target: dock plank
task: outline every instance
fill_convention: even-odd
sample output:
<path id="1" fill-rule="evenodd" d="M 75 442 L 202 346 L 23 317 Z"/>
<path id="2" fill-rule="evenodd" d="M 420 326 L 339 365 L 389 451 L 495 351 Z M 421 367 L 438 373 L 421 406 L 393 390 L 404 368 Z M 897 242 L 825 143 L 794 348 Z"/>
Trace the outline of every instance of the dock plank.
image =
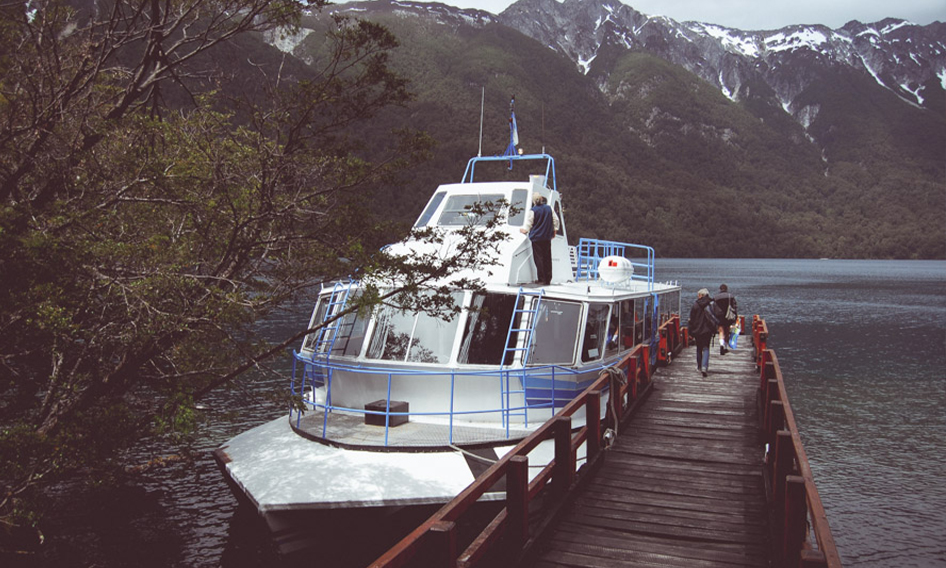
<path id="1" fill-rule="evenodd" d="M 672 365 L 658 369 L 652 393 L 628 424 L 623 425 L 615 444 L 609 449 L 599 470 L 578 492 L 553 529 L 538 544 L 530 566 L 535 568 L 586 567 L 767 567 L 771 562 L 762 468 L 763 456 L 756 402 L 759 377 L 750 348 L 720 356 L 714 351 L 708 377 L 702 377 L 695 367 L 695 347 L 685 348 Z"/>

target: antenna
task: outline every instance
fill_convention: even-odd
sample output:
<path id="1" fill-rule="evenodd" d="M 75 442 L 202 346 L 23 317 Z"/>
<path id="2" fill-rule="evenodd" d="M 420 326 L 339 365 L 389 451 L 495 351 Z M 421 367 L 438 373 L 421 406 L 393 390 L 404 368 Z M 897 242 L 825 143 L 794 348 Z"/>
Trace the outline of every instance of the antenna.
<path id="1" fill-rule="evenodd" d="M 481 110 L 480 125 L 479 144 L 478 157 L 482 157 L 482 150 L 483 128 L 484 113 L 485 99 L 485 86 L 483 86 L 481 96 Z"/>
<path id="2" fill-rule="evenodd" d="M 543 100 L 541 111 L 541 127 L 542 149 L 542 154 L 546 154 L 545 143 L 545 116 L 544 112 L 545 108 L 545 104 Z"/>

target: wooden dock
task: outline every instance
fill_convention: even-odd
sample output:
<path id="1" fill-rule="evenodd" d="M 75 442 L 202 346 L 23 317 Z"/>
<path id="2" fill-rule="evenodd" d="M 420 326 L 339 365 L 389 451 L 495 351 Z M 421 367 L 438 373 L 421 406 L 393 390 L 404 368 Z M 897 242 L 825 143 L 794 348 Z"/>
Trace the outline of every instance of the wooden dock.
<path id="1" fill-rule="evenodd" d="M 769 566 L 771 554 L 763 474 L 763 455 L 758 412 L 759 377 L 752 349 L 742 337 L 744 346 L 721 357 L 717 348 L 711 356 L 709 377 L 702 377 L 695 364 L 695 347 L 687 347 L 676 356 L 673 364 L 656 372 L 652 392 L 626 424 L 595 475 L 573 495 L 555 527 L 544 536 L 535 548 L 535 567 L 590 566 L 686 566 Z"/>
<path id="2" fill-rule="evenodd" d="M 841 568 L 841 563 L 799 434 L 776 355 L 767 345 L 768 331 L 764 320 L 756 316 L 741 323 L 749 333 L 740 340 L 740 348 L 721 357 L 717 347 L 711 358 L 708 378 L 696 371 L 695 354 L 677 315 L 660 326 L 658 344 L 637 346 L 615 366 L 602 373 L 598 380 L 478 477 L 476 481 L 369 566 L 373 568 L 393 568 L 409 566 L 464 568 L 483 566 L 516 568 L 589 567 L 696 567 Z M 506 504 L 486 525 L 471 531 L 476 501 L 503 478 L 506 484 Z M 555 458 L 529 482 L 528 453 L 547 438 L 555 440 Z M 607 404 L 607 419 L 572 429 L 571 416 L 583 408 L 586 417 L 600 415 L 601 404 Z M 577 448 L 586 448 L 587 462 L 576 472 Z"/>

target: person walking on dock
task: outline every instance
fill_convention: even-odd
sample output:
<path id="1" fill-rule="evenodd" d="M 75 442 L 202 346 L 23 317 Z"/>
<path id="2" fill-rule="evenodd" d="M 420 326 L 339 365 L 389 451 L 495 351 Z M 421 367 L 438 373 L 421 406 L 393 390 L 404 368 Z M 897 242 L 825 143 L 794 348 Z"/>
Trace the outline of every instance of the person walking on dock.
<path id="1" fill-rule="evenodd" d="M 695 340 L 697 349 L 696 351 L 697 367 L 704 377 L 707 377 L 710 352 L 710 343 L 713 335 L 717 330 L 720 324 L 714 313 L 712 300 L 707 289 L 703 288 L 698 291 L 696 300 L 691 308 L 688 324 L 688 332 Z"/>
<path id="2" fill-rule="evenodd" d="M 537 283 L 547 285 L 551 283 L 552 275 L 551 241 L 560 227 L 556 216 L 553 212 L 547 201 L 542 195 L 535 193 L 533 197 L 533 206 L 527 213 L 524 227 L 520 231 L 529 236 L 532 245 L 533 259 L 535 263 L 537 274 Z"/>
<path id="3" fill-rule="evenodd" d="M 736 298 L 728 292 L 728 286 L 722 283 L 719 287 L 719 292 L 713 299 L 715 306 L 715 314 L 719 322 L 719 327 L 720 355 L 724 355 L 727 353 L 731 338 L 731 326 L 736 323 L 738 315 Z"/>

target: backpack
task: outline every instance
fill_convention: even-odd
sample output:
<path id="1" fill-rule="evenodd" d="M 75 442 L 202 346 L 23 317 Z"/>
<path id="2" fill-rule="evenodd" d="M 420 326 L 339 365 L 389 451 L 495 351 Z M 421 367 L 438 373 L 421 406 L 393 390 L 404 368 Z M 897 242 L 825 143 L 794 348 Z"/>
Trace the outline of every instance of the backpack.
<path id="1" fill-rule="evenodd" d="M 731 300 L 727 308 L 725 316 L 725 320 L 730 323 L 734 323 L 738 319 L 738 315 L 735 309 Z"/>
<path id="2" fill-rule="evenodd" d="M 712 301 L 704 307 L 704 313 L 708 316 L 708 320 L 714 329 L 719 326 L 719 319 L 718 315 L 719 309 L 715 302 Z"/>

